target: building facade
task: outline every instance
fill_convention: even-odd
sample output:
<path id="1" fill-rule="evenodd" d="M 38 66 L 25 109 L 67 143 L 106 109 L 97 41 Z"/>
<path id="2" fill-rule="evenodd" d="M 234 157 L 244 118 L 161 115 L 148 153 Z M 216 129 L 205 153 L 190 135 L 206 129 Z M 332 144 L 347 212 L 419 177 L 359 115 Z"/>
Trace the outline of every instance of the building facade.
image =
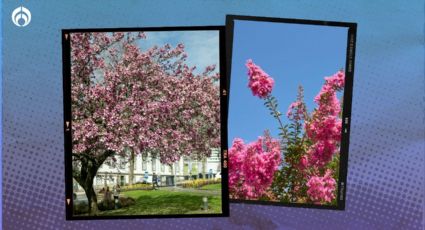
<path id="1" fill-rule="evenodd" d="M 153 157 L 149 154 L 144 157 L 140 154 L 135 156 L 134 166 L 133 183 L 144 183 L 142 182 L 152 183 L 152 176 L 154 172 L 158 177 L 160 186 L 172 186 L 182 181 L 191 179 L 204 178 L 215 178 L 220 176 L 221 170 L 221 158 L 220 149 L 214 148 L 216 149 L 211 149 L 211 156 L 199 161 L 191 159 L 187 157 L 182 157 L 179 161 L 174 163 L 171 165 L 161 164 L 159 159 Z M 107 186 L 111 187 L 117 184 L 121 186 L 128 185 L 130 178 L 129 174 L 130 166 L 128 159 L 118 158 L 114 164 L 108 164 L 104 163 L 99 169 L 94 180 L 93 185 L 96 190 Z M 81 191 L 81 188 L 75 180 L 74 183 L 74 190 Z"/>

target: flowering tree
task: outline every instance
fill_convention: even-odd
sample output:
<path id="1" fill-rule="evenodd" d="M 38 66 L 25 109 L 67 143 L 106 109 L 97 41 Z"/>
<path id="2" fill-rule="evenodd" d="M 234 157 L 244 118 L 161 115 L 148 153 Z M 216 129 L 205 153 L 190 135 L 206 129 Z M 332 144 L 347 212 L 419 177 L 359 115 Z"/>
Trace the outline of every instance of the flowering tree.
<path id="1" fill-rule="evenodd" d="M 337 97 L 336 93 L 344 88 L 345 76 L 342 70 L 330 77 L 325 77 L 325 82 L 321 90 L 314 100 L 318 106 L 309 114 L 304 100 L 303 87 L 299 85 L 297 99 L 289 105 L 286 115 L 289 120 L 289 124 L 283 124 L 279 110 L 277 99 L 271 95 L 275 81 L 270 76 L 251 60 L 247 60 L 247 64 L 249 81 L 248 86 L 251 90 L 253 95 L 265 101 L 264 103 L 278 123 L 280 142 L 279 158 L 278 167 L 272 167 L 274 172 L 272 181 L 256 181 L 263 184 L 257 186 L 263 194 L 273 194 L 268 196 L 269 200 L 279 200 L 285 202 L 306 202 L 320 204 L 335 202 L 336 180 L 338 176 L 339 150 L 341 135 L 341 104 Z M 234 142 L 232 147 L 229 151 L 229 189 L 231 196 L 246 199 L 259 197 L 240 192 L 240 188 L 249 187 L 249 183 L 245 181 L 238 181 L 233 178 L 244 177 L 243 167 L 246 162 L 238 156 L 245 151 L 242 147 L 243 141 L 238 138 Z M 258 175 L 269 169 L 258 169 L 265 166 L 258 164 L 252 164 L 251 168 L 257 168 L 251 172 Z"/>
<path id="2" fill-rule="evenodd" d="M 220 114 L 218 74 L 213 74 L 215 66 L 210 66 L 201 74 L 194 74 L 195 67 L 190 67 L 185 64 L 187 55 L 184 51 L 184 45 L 180 44 L 175 47 L 168 45 L 161 47 L 155 46 L 143 52 L 137 44 L 145 39 L 145 33 L 72 33 L 71 38 L 71 82 L 73 157 L 73 177 L 84 189 L 89 202 L 89 212 L 94 215 L 97 210 L 97 200 L 93 187 L 93 180 L 99 167 L 108 159 L 115 160 L 116 156 L 129 157 L 149 151 L 160 159 L 161 163 L 171 164 L 185 155 L 200 159 L 210 155 L 210 148 L 220 146 Z"/>

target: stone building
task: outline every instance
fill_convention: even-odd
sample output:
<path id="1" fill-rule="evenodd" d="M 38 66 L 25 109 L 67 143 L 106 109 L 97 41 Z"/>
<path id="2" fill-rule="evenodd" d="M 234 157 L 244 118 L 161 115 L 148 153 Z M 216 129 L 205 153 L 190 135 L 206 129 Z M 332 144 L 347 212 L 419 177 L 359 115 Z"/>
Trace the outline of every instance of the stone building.
<path id="1" fill-rule="evenodd" d="M 133 183 L 145 182 L 151 183 L 153 173 L 157 174 L 160 181 L 159 186 L 172 186 L 182 181 L 191 179 L 204 178 L 215 178 L 220 177 L 221 165 L 221 160 L 220 149 L 214 148 L 216 149 L 211 149 L 211 156 L 200 161 L 194 160 L 187 157 L 183 157 L 177 162 L 171 165 L 161 164 L 159 159 L 154 158 L 149 153 L 147 157 L 140 155 L 135 156 L 134 170 Z M 117 184 L 123 186 L 129 184 L 129 169 L 130 164 L 127 159 L 123 159 L 118 158 L 114 164 L 108 164 L 104 163 L 99 169 L 93 183 L 96 190 L 97 189 L 107 186 L 111 187 Z M 81 191 L 82 189 L 74 179 L 74 191 Z"/>

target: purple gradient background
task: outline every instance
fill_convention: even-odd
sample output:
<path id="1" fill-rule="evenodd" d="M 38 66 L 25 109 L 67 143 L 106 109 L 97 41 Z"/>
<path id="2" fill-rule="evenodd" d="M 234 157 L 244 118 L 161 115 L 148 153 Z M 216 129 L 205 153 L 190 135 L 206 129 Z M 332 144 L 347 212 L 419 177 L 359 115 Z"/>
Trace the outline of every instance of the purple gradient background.
<path id="1" fill-rule="evenodd" d="M 202 1 L 188 0 L 177 3 L 162 0 L 154 1 L 29 1 L 3 1 L 2 12 L 3 41 L 2 45 L 3 67 L 3 121 L 2 159 L 3 169 L 3 229 L 10 229 L 236 229 L 422 229 L 424 206 L 424 160 L 425 145 L 424 89 L 424 5 L 423 1 L 333 1 L 316 2 L 303 0 L 290 3 L 283 1 Z M 356 60 L 354 84 L 346 207 L 346 211 L 339 211 L 240 204 L 231 204 L 231 218 L 204 218 L 184 219 L 65 221 L 64 155 L 63 132 L 61 29 L 68 28 L 173 26 L 206 25 L 224 25 L 226 14 L 231 14 L 354 22 L 358 22 Z M 26 28 L 17 28 L 10 20 L 11 11 L 22 4 L 32 12 L 32 21 Z"/>

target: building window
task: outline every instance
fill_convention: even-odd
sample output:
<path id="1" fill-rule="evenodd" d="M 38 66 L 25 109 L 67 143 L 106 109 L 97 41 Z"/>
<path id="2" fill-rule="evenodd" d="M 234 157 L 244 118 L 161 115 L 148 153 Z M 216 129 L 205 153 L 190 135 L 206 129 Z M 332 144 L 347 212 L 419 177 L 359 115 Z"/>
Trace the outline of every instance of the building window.
<path id="1" fill-rule="evenodd" d="M 197 170 L 198 172 L 197 167 L 197 163 L 196 162 L 192 162 L 191 165 L 191 173 L 193 174 L 197 174 Z"/>
<path id="2" fill-rule="evenodd" d="M 204 172 L 203 171 L 203 166 L 202 162 L 198 162 L 198 167 L 197 165 L 198 173 Z"/>
<path id="3" fill-rule="evenodd" d="M 138 160 L 137 162 L 138 157 L 136 156 L 134 156 L 133 160 L 134 158 L 133 166 L 134 164 L 134 170 L 137 170 L 137 164 Z"/>
<path id="4" fill-rule="evenodd" d="M 119 169 L 125 169 L 126 162 L 125 162 L 124 158 L 121 158 L 120 160 Z"/>
<path id="5" fill-rule="evenodd" d="M 179 173 L 180 168 L 179 167 L 179 163 L 177 163 L 179 162 L 175 163 L 175 167 L 176 173 Z"/>
<path id="6" fill-rule="evenodd" d="M 220 153 L 219 149 L 214 149 L 211 151 L 211 155 L 208 159 L 208 161 L 219 161 L 221 157 L 221 153 Z"/>
<path id="7" fill-rule="evenodd" d="M 165 172 L 165 165 L 163 164 L 161 164 L 161 171 L 162 173 Z"/>
<path id="8" fill-rule="evenodd" d="M 112 160 L 111 159 L 108 163 L 109 165 L 109 169 L 114 169 L 116 167 L 116 163 Z"/>
<path id="9" fill-rule="evenodd" d="M 183 174 L 186 174 L 184 175 L 189 174 L 189 164 L 188 163 L 184 163 L 183 170 Z"/>
<path id="10" fill-rule="evenodd" d="M 120 176 L 120 182 L 121 186 L 124 186 L 126 183 L 125 176 Z"/>
<path id="11" fill-rule="evenodd" d="M 152 158 L 152 171 L 156 171 L 156 158 Z"/>
<path id="12" fill-rule="evenodd" d="M 143 158 L 142 163 L 142 170 L 145 171 L 147 170 L 147 162 L 146 158 Z"/>

